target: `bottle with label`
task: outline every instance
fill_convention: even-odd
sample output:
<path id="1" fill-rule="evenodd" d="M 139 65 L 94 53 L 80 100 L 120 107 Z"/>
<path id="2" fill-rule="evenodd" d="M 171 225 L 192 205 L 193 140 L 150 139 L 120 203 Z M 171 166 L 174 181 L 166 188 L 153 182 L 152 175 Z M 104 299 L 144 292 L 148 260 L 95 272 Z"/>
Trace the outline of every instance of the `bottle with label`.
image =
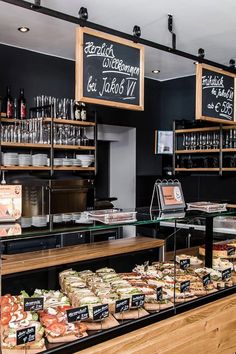
<path id="1" fill-rule="evenodd" d="M 82 121 L 86 120 L 87 116 L 86 109 L 86 107 L 84 103 L 81 103 L 81 120 L 84 120 Z"/>
<path id="2" fill-rule="evenodd" d="M 12 118 L 13 116 L 13 99 L 11 95 L 11 92 L 10 87 L 7 87 L 7 91 L 5 101 L 5 107 L 6 117 L 8 118 Z"/>
<path id="3" fill-rule="evenodd" d="M 16 119 L 18 118 L 17 104 L 17 100 L 18 99 L 14 98 L 13 107 L 13 118 Z"/>
<path id="4" fill-rule="evenodd" d="M 20 93 L 18 101 L 18 118 L 21 119 L 25 119 L 26 117 L 26 100 L 24 96 L 24 89 L 21 88 L 20 91 Z"/>
<path id="5" fill-rule="evenodd" d="M 79 102 L 75 101 L 74 106 L 74 116 L 75 120 L 79 120 L 81 119 L 81 115 L 80 104 Z"/>

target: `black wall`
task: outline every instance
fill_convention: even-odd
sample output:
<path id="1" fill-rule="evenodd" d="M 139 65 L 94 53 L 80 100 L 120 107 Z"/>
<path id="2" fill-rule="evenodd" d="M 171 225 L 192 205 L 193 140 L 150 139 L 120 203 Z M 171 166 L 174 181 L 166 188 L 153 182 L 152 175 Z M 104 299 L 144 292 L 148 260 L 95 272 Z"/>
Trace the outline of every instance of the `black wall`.
<path id="1" fill-rule="evenodd" d="M 162 157 L 154 154 L 154 129 L 172 130 L 173 119 L 188 119 L 193 120 L 195 115 L 195 76 L 162 82 L 145 79 L 145 112 L 138 112 L 100 106 L 89 105 L 89 110 L 96 110 L 98 114 L 98 123 L 128 126 L 136 127 L 137 145 L 137 205 L 144 205 L 150 202 L 152 187 L 156 178 L 162 174 Z M 74 62 L 8 46 L 0 45 L 0 96 L 4 97 L 6 86 L 11 85 L 13 97 L 18 97 L 20 87 L 24 87 L 28 105 L 33 105 L 32 97 L 37 95 L 44 94 L 59 97 L 74 97 Z M 194 175 L 178 177 L 182 182 L 186 200 L 197 200 L 236 199 L 234 194 L 236 178 L 231 175 L 227 177 Z"/>

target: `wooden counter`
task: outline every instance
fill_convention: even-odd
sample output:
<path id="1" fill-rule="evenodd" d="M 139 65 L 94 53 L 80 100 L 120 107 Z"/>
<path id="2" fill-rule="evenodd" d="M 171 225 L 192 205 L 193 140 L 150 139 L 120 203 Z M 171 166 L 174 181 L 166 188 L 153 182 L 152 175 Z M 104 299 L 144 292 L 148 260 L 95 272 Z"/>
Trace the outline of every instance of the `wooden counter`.
<path id="1" fill-rule="evenodd" d="M 130 237 L 132 238 L 127 238 L 115 240 L 105 241 L 89 244 L 82 244 L 75 246 L 38 251 L 32 252 L 22 253 L 14 255 L 2 255 L 2 275 L 12 274 L 32 270 L 44 268 L 53 266 L 66 264 L 94 259 L 97 259 L 122 254 L 135 252 L 164 246 L 164 242 L 163 240 L 146 237 Z"/>
<path id="2" fill-rule="evenodd" d="M 76 354 L 80 354 L 147 354 L 236 354 L 236 294 L 225 298 L 200 307 L 198 308 L 170 318 L 157 323 L 129 333 L 81 351 Z"/>

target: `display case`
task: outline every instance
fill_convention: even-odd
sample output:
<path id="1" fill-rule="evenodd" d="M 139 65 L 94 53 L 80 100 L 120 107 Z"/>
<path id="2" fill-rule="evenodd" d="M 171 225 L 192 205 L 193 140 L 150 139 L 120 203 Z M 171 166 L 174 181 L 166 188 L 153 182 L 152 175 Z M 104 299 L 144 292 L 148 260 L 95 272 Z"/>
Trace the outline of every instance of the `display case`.
<path id="1" fill-rule="evenodd" d="M 95 217 L 92 212 L 59 214 L 38 216 L 38 223 L 22 220 L 13 224 L 1 224 L 1 339 L 2 353 L 43 353 L 75 353 L 85 348 L 145 326 L 222 297 L 235 293 L 236 287 L 235 239 L 228 237 L 214 244 L 213 221 L 215 217 L 227 218 L 235 215 L 235 210 L 219 213 L 183 212 L 163 214 L 154 209 L 150 215 L 149 208 L 141 208 L 134 211 L 113 210 L 105 213 L 107 223 L 91 220 Z M 205 220 L 206 226 L 205 232 L 198 246 L 178 250 L 177 238 L 181 224 L 191 224 L 199 217 Z M 93 239 L 98 241 L 102 231 L 106 232 L 118 228 L 124 228 L 123 237 L 107 241 L 89 242 Z M 158 229 L 160 222 L 172 222 L 174 230 L 164 239 Z M 153 237 L 136 236 L 139 226 L 154 228 Z M 173 248 L 166 253 L 165 246 L 167 238 L 172 239 Z M 128 227 L 132 229 L 133 237 L 124 237 Z M 89 236 L 99 230 L 97 238 Z M 107 216 L 113 212 L 112 218 Z"/>

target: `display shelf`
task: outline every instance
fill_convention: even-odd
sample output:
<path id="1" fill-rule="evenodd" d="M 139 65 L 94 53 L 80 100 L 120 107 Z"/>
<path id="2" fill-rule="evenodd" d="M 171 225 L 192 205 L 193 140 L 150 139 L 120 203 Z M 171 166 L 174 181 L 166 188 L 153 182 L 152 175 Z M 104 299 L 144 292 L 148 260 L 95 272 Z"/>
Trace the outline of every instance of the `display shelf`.
<path id="1" fill-rule="evenodd" d="M 54 149 L 61 150 L 85 150 L 83 151 L 90 150 L 95 150 L 95 146 L 86 146 L 70 145 L 66 145 L 54 144 L 53 147 Z"/>
<path id="2" fill-rule="evenodd" d="M 1 146 L 3 147 L 16 148 L 22 148 L 39 149 L 50 149 L 52 145 L 48 144 L 30 143 L 24 143 L 6 142 L 1 142 Z"/>
<path id="3" fill-rule="evenodd" d="M 219 153 L 220 151 L 220 149 L 208 149 L 210 150 L 204 149 L 205 150 L 201 149 L 202 150 L 198 149 L 200 150 L 176 150 L 175 153 L 178 154 L 190 154 L 205 153 L 203 154 L 212 153 Z M 236 152 L 236 149 L 235 150 Z"/>
<path id="4" fill-rule="evenodd" d="M 180 129 L 176 129 L 175 132 L 177 134 L 181 134 L 195 132 L 204 132 L 215 131 L 219 131 L 220 129 L 220 127 L 204 127 L 202 128 L 194 128 Z"/>
<path id="5" fill-rule="evenodd" d="M 22 120 L 11 118 L 7 118 L 1 117 L 1 123 L 18 123 L 22 121 Z"/>
<path id="6" fill-rule="evenodd" d="M 234 167 L 224 167 L 223 166 L 222 171 L 228 172 L 226 171 L 233 171 L 231 172 L 236 171 L 236 168 Z"/>
<path id="7" fill-rule="evenodd" d="M 216 172 L 220 171 L 220 168 L 175 168 L 175 171 L 181 172 L 182 171 L 184 172 L 193 171 L 197 172 L 200 171 L 198 172 L 202 171 L 211 172 L 218 171 Z"/>
<path id="8" fill-rule="evenodd" d="M 89 244 L 83 244 L 76 246 L 64 247 L 64 248 L 30 252 L 14 255 L 2 255 L 2 275 L 13 274 L 20 272 L 66 264 L 75 262 L 79 262 L 122 254 L 155 248 L 159 248 L 164 246 L 164 240 L 138 236 L 129 238 L 107 241 Z"/>
<path id="9" fill-rule="evenodd" d="M 44 118 L 43 121 L 46 122 L 52 122 L 59 124 L 66 124 L 73 125 L 86 126 L 84 127 L 91 126 L 95 127 L 95 122 L 86 121 L 78 120 L 61 119 L 57 118 Z"/>
<path id="10" fill-rule="evenodd" d="M 95 167 L 85 167 L 69 166 L 54 166 L 53 168 L 56 172 L 56 170 L 61 171 L 95 171 Z"/>
<path id="11" fill-rule="evenodd" d="M 1 166 L 0 169 L 3 170 L 12 170 L 16 171 L 21 170 L 39 170 L 46 171 L 51 170 L 51 167 L 47 166 Z"/>
<path id="12" fill-rule="evenodd" d="M 224 148 L 223 147 L 222 152 L 236 152 L 236 148 Z"/>

